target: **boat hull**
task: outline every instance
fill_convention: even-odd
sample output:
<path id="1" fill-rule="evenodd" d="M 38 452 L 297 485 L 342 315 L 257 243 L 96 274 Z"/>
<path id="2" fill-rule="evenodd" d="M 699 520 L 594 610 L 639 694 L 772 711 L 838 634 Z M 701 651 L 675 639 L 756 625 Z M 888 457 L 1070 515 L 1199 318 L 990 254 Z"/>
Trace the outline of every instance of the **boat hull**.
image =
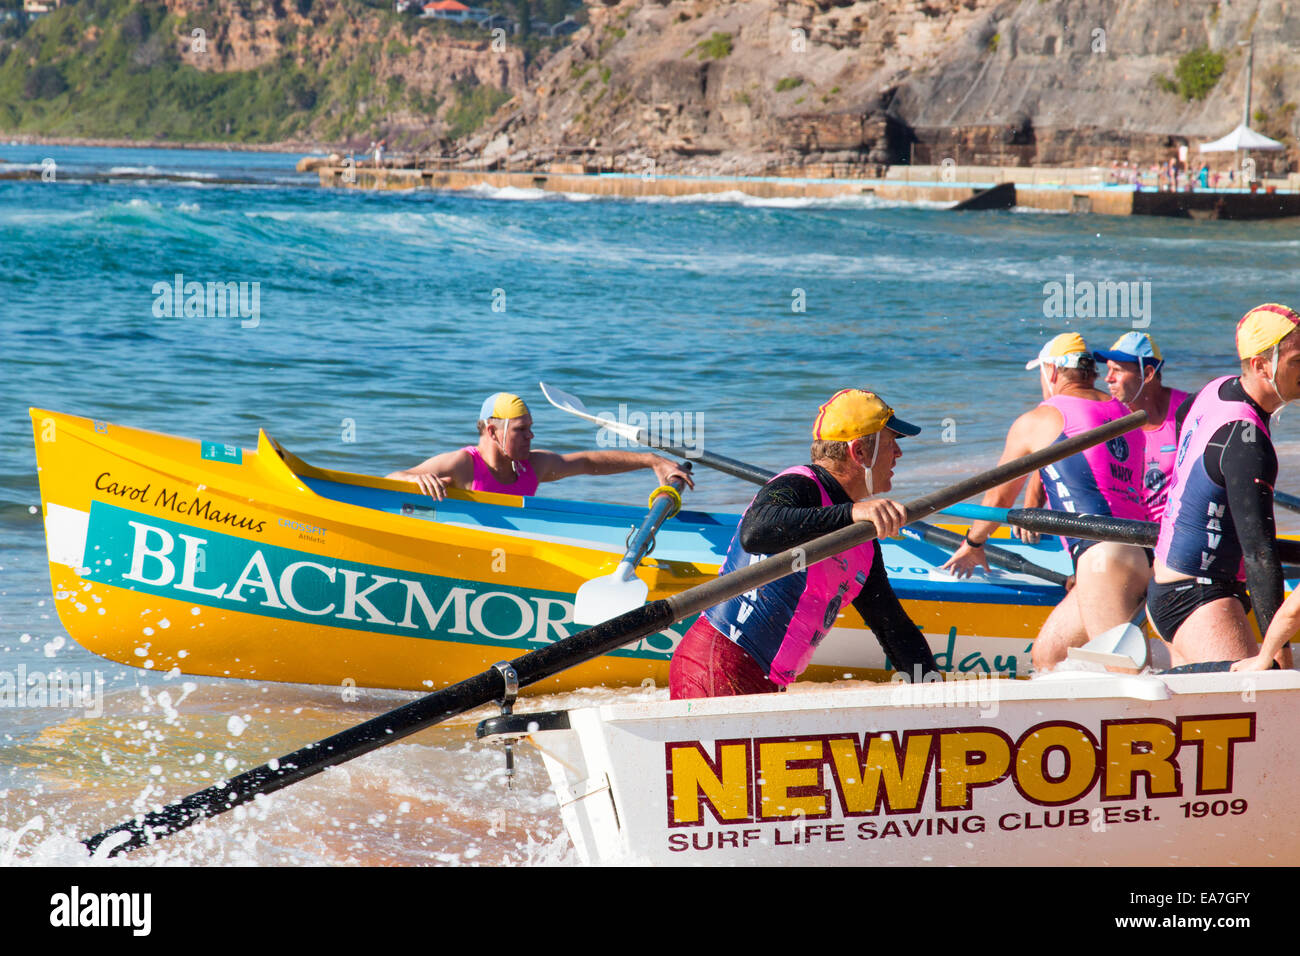
<path id="1" fill-rule="evenodd" d="M 1076 672 L 1028 681 L 970 680 L 706 700 L 619 705 L 567 711 L 569 728 L 535 734 L 558 798 L 564 822 L 584 862 L 694 865 L 1294 865 L 1300 862 L 1300 836 L 1293 825 L 1290 792 L 1300 754 L 1293 724 L 1300 693 L 1300 674 L 1293 672 L 1124 677 Z"/>
<path id="2" fill-rule="evenodd" d="M 70 635 L 89 650 L 121 663 L 158 670 L 236 678 L 420 690 L 437 689 L 575 632 L 573 598 L 581 583 L 614 571 L 629 526 L 639 523 L 643 509 L 463 492 L 435 504 L 411 484 L 315 468 L 290 454 L 262 432 L 256 450 L 182 438 L 32 409 L 55 606 Z M 986 581 L 957 582 L 935 570 L 943 552 L 918 542 L 885 542 L 885 563 L 908 612 L 927 634 L 945 670 L 1024 676 L 1030 643 L 1061 590 L 1019 575 L 997 573 Z M 653 601 L 715 576 L 738 516 L 684 511 L 661 528 L 655 552 L 638 570 Z M 528 689 L 549 692 L 587 686 L 666 682 L 668 658 L 690 620 Z M 826 637 L 805 677 L 814 680 L 886 676 L 889 664 L 851 607 Z M 1058 569 L 1065 559 L 1044 548 L 1024 553 Z"/>

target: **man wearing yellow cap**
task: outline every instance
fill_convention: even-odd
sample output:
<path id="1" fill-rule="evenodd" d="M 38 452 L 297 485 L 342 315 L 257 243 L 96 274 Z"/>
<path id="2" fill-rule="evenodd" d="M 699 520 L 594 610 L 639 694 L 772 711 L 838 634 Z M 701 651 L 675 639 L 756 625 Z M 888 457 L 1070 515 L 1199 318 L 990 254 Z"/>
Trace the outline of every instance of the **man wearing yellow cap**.
<path id="1" fill-rule="evenodd" d="M 1150 563 L 1144 549 L 1131 545 L 1067 538 L 1061 540 L 1074 561 L 1076 583 L 1049 616 L 1032 645 L 1033 668 L 1045 672 L 1065 658 L 1069 646 L 1078 646 L 1133 617 L 1140 605 L 1150 577 Z M 1051 339 L 1025 369 L 1039 369 L 1043 403 L 1015 420 L 1008 433 L 1001 461 L 1006 462 L 1037 451 L 1053 443 L 1129 414 L 1125 405 L 1093 387 L 1097 367 L 1092 353 L 1078 333 L 1064 333 Z M 1058 510 L 1139 520 L 1147 518 L 1140 491 L 1143 439 L 1138 431 L 1080 453 L 1039 471 L 1049 507 Z M 969 575 L 977 564 L 989 568 L 983 545 L 998 523 L 981 521 L 973 523 L 965 542 L 943 567 L 960 577 Z M 1023 478 L 999 486 L 984 495 L 984 505 L 1004 509 L 1013 506 L 1025 482 Z"/>
<path id="2" fill-rule="evenodd" d="M 1290 559 L 1296 551 L 1294 543 L 1276 541 L 1272 492 L 1279 464 L 1269 434 L 1269 417 L 1287 402 L 1300 397 L 1300 314 L 1285 306 L 1270 302 L 1252 309 L 1237 324 L 1236 341 L 1241 367 L 1240 376 L 1219 378 L 1206 385 L 1180 413 L 1178 453 L 1155 553 L 1154 578 L 1147 599 L 1147 612 L 1158 635 L 1169 643 L 1173 665 L 1255 658 L 1257 646 L 1246 616 L 1252 605 L 1261 631 L 1267 631 L 1284 595 L 1279 555 Z M 1290 666 L 1289 647 L 1277 654 L 1285 666 Z"/>
<path id="3" fill-rule="evenodd" d="M 526 496 L 535 494 L 539 483 L 553 481 L 576 475 L 607 475 L 651 468 L 662 486 L 675 476 L 693 488 L 693 477 L 670 460 L 656 454 L 616 450 L 589 451 L 564 454 L 532 449 L 532 417 L 525 403 L 517 395 L 501 392 L 489 396 L 481 406 L 478 423 L 479 444 L 434 456 L 414 468 L 389 474 L 388 478 L 414 482 L 435 499 L 445 498 L 447 487 Z"/>
<path id="4" fill-rule="evenodd" d="M 939 671 L 921 630 L 907 617 L 888 581 L 878 540 L 873 540 L 706 610 L 693 624 L 674 653 L 670 670 L 670 694 L 675 699 L 776 692 L 784 689 L 805 670 L 819 644 L 831 629 L 845 603 L 851 603 L 874 633 L 894 668 L 911 678 Z M 899 419 L 876 394 L 862 389 L 843 389 L 821 406 L 813 427 L 810 465 L 787 469 L 769 481 L 751 501 L 733 537 L 720 573 L 725 574 L 858 521 L 872 521 L 881 538 L 896 534 L 906 516 L 904 507 L 894 500 L 870 497 L 890 490 L 894 465 L 901 454 L 896 438 L 918 434 L 919 428 Z"/>

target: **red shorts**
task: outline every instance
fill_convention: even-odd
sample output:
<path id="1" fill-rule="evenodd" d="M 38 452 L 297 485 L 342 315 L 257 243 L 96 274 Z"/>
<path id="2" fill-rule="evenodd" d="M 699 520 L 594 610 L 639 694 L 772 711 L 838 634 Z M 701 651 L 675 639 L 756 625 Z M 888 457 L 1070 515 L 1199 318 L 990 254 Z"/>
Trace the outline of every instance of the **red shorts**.
<path id="1" fill-rule="evenodd" d="M 670 698 L 676 700 L 780 692 L 782 688 L 770 680 L 749 654 L 717 631 L 702 614 L 687 632 L 675 651 L 670 664 Z"/>

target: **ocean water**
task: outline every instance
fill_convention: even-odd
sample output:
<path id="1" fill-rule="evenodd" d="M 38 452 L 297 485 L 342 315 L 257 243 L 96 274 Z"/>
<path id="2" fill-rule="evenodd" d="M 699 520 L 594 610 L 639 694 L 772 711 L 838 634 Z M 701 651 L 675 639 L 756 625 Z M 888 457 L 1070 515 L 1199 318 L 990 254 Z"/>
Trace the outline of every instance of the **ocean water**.
<path id="1" fill-rule="evenodd" d="M 534 409 L 536 446 L 565 451 L 594 447 L 596 429 L 547 406 L 536 385 L 544 380 L 580 396 L 594 412 L 690 415 L 705 449 L 775 470 L 804 460 L 816 406 L 841 386 L 871 386 L 925 431 L 905 443 L 893 493 L 905 501 L 994 464 L 1008 423 L 1038 400 L 1037 375 L 1022 368 L 1048 337 L 1070 328 L 1102 349 L 1130 327 L 1147 327 L 1166 353 L 1166 383 L 1189 389 L 1233 370 L 1233 324 L 1253 304 L 1300 301 L 1300 225 L 1294 222 L 1226 223 L 1009 212 L 968 214 L 870 200 L 758 201 L 736 194 L 627 202 L 482 187 L 465 194 L 328 192 L 292 169 L 297 156 L 275 154 L 0 145 L 0 171 L 52 169 L 52 181 L 0 179 L 0 413 L 8 438 L 0 448 L 0 673 L 63 671 L 102 678 L 102 700 L 87 708 L 0 707 L 0 852 L 6 862 L 80 863 L 79 838 L 407 701 L 414 695 L 370 690 L 347 702 L 333 689 L 156 674 L 103 661 L 71 642 L 52 613 L 28 406 L 251 447 L 261 426 L 299 456 L 322 466 L 382 474 L 472 441 L 480 402 L 497 389 L 521 393 Z M 574 863 L 537 755 L 524 748 L 516 788 L 506 791 L 501 755 L 472 741 L 481 712 L 423 733 L 111 865 Z M 183 280 L 248 283 L 245 316 L 169 317 L 155 289 Z M 1052 286 L 1129 282 L 1139 293 L 1125 314 L 1054 315 Z M 644 474 L 574 480 L 542 490 L 565 497 L 640 503 L 651 486 Z M 692 507 L 739 511 L 753 489 L 727 476 L 700 472 Z M 1300 427 L 1286 411 L 1276 427 L 1284 489 L 1299 491 Z M 553 708 L 666 692 L 595 689 L 534 704 Z"/>

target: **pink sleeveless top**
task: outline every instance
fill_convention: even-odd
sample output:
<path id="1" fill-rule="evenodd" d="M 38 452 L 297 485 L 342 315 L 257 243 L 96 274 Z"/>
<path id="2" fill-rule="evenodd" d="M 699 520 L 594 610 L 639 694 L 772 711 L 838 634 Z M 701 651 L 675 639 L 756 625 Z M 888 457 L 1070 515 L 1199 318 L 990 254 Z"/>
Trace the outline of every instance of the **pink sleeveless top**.
<path id="1" fill-rule="evenodd" d="M 1143 432 L 1145 443 L 1143 482 L 1144 503 L 1148 511 L 1147 520 L 1159 522 L 1164 512 L 1174 469 L 1175 454 L 1177 450 L 1176 431 L 1176 412 L 1189 395 L 1185 392 L 1171 388 L 1171 396 L 1165 419 L 1159 428 Z"/>
<path id="2" fill-rule="evenodd" d="M 1088 449 L 1044 469 L 1044 485 L 1053 509 L 1109 516 L 1126 519 L 1145 520 L 1146 513 L 1138 487 L 1145 443 L 1140 429 Z M 1059 441 L 1128 415 L 1128 409 L 1117 400 L 1101 401 L 1058 395 L 1042 403 L 1056 408 L 1063 416 L 1063 429 Z"/>
<path id="3" fill-rule="evenodd" d="M 528 462 L 516 462 L 517 476 L 514 482 L 504 485 L 495 479 L 476 446 L 467 446 L 461 450 L 468 451 L 473 461 L 474 477 L 469 490 L 524 496 L 534 496 L 540 483 Z"/>
<path id="4" fill-rule="evenodd" d="M 832 627 L 843 605 L 856 599 L 870 573 L 875 553 L 875 542 L 868 542 L 708 609 L 703 614 L 716 629 L 744 649 L 767 672 L 770 680 L 783 687 L 793 682 L 806 669 L 819 644 Z M 719 574 L 723 575 L 760 559 L 741 548 L 738 525 Z M 780 472 L 812 478 L 818 487 L 823 508 L 831 505 L 830 497 L 810 467 L 798 466 Z"/>

